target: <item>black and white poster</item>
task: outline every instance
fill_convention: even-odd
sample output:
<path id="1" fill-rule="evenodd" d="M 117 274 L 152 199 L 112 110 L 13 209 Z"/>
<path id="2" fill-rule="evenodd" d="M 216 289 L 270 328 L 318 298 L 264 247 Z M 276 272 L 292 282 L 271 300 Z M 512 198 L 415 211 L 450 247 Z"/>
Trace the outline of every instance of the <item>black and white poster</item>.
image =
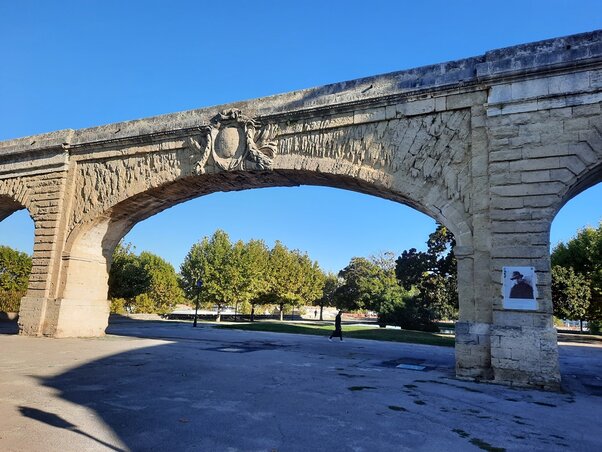
<path id="1" fill-rule="evenodd" d="M 503 307 L 507 309 L 532 310 L 537 310 L 537 286 L 536 275 L 534 267 L 503 267 L 502 275 Z"/>

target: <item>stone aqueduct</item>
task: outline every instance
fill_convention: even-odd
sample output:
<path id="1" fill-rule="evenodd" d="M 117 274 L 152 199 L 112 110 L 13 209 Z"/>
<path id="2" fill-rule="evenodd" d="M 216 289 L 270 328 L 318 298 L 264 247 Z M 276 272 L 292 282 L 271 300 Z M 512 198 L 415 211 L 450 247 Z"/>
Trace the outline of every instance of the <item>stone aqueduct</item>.
<path id="1" fill-rule="evenodd" d="M 461 378 L 554 389 L 560 381 L 556 335 L 553 327 L 550 284 L 549 229 L 554 216 L 566 201 L 602 179 L 602 31 L 598 31 L 488 52 L 482 56 L 228 105 L 79 130 L 64 130 L 0 143 L 0 221 L 18 209 L 27 209 L 35 224 L 33 266 L 27 294 L 22 300 L 19 320 L 20 334 L 58 337 L 103 335 L 108 320 L 107 277 L 112 251 L 120 239 L 137 223 L 173 205 L 212 192 L 274 186 L 319 185 L 358 191 L 405 203 L 433 217 L 454 232 L 457 242 L 460 318 L 456 328 L 456 374 Z M 502 301 L 502 270 L 504 266 L 531 266 L 537 273 L 538 295 L 535 310 L 506 309 Z"/>

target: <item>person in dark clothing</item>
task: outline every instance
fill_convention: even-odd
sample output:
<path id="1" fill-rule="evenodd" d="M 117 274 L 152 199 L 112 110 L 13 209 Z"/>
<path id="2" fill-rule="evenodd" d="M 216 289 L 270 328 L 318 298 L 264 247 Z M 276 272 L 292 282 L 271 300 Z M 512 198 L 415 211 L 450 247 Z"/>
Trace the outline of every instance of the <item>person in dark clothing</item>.
<path id="1" fill-rule="evenodd" d="M 518 271 L 513 271 L 512 275 L 511 280 L 516 281 L 510 292 L 509 298 L 528 299 L 533 299 L 533 289 L 531 285 L 524 280 L 524 276 Z"/>
<path id="2" fill-rule="evenodd" d="M 334 337 L 339 337 L 342 342 L 343 339 L 342 334 L 341 321 L 342 311 L 339 311 L 336 317 L 335 318 L 335 329 L 331 334 L 328 339 L 330 340 Z"/>

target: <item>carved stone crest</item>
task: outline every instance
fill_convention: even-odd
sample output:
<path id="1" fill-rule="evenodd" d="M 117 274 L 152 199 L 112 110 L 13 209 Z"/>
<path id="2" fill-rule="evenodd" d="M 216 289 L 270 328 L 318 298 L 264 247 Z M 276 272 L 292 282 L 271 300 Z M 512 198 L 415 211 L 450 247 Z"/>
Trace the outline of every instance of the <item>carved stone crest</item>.
<path id="1" fill-rule="evenodd" d="M 277 150 L 277 144 L 273 139 L 276 133 L 276 125 L 269 125 L 262 127 L 257 121 L 242 114 L 240 110 L 232 109 L 218 114 L 211 120 L 211 124 L 203 129 L 204 135 L 200 142 L 190 137 L 187 144 L 201 153 L 201 158 L 195 165 L 197 174 L 202 174 L 206 172 L 206 166 L 213 164 L 220 169 L 228 171 L 239 170 L 270 170 L 272 166 L 272 160 Z"/>

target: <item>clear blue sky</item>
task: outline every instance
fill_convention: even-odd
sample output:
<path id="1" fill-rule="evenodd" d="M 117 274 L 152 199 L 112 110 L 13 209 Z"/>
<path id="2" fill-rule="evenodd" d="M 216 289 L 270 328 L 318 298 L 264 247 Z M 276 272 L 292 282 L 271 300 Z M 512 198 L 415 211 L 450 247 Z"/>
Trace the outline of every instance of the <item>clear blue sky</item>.
<path id="1" fill-rule="evenodd" d="M 423 1 L 229 1 L 37 1 L 22 0 L 0 2 L 0 140 L 68 128 L 81 128 L 237 101 L 482 54 L 487 50 L 602 28 L 602 1 Z M 148 250 L 165 257 L 178 268 L 190 245 L 221 227 L 235 239 L 263 238 L 270 246 L 277 238 L 289 247 L 306 251 L 327 270 L 338 271 L 354 256 L 367 256 L 383 250 L 401 251 L 411 247 L 422 248 L 435 223 L 431 219 L 407 207 L 389 201 L 335 189 L 304 187 L 264 189 L 233 193 L 219 193 L 189 201 L 138 224 L 126 237 L 139 251 Z M 570 238 L 580 226 L 597 225 L 602 216 L 602 183 L 571 201 L 558 215 L 552 228 L 552 243 Z M 34 227 L 25 212 L 19 212 L 0 223 L 0 242 L 31 253 Z"/>

